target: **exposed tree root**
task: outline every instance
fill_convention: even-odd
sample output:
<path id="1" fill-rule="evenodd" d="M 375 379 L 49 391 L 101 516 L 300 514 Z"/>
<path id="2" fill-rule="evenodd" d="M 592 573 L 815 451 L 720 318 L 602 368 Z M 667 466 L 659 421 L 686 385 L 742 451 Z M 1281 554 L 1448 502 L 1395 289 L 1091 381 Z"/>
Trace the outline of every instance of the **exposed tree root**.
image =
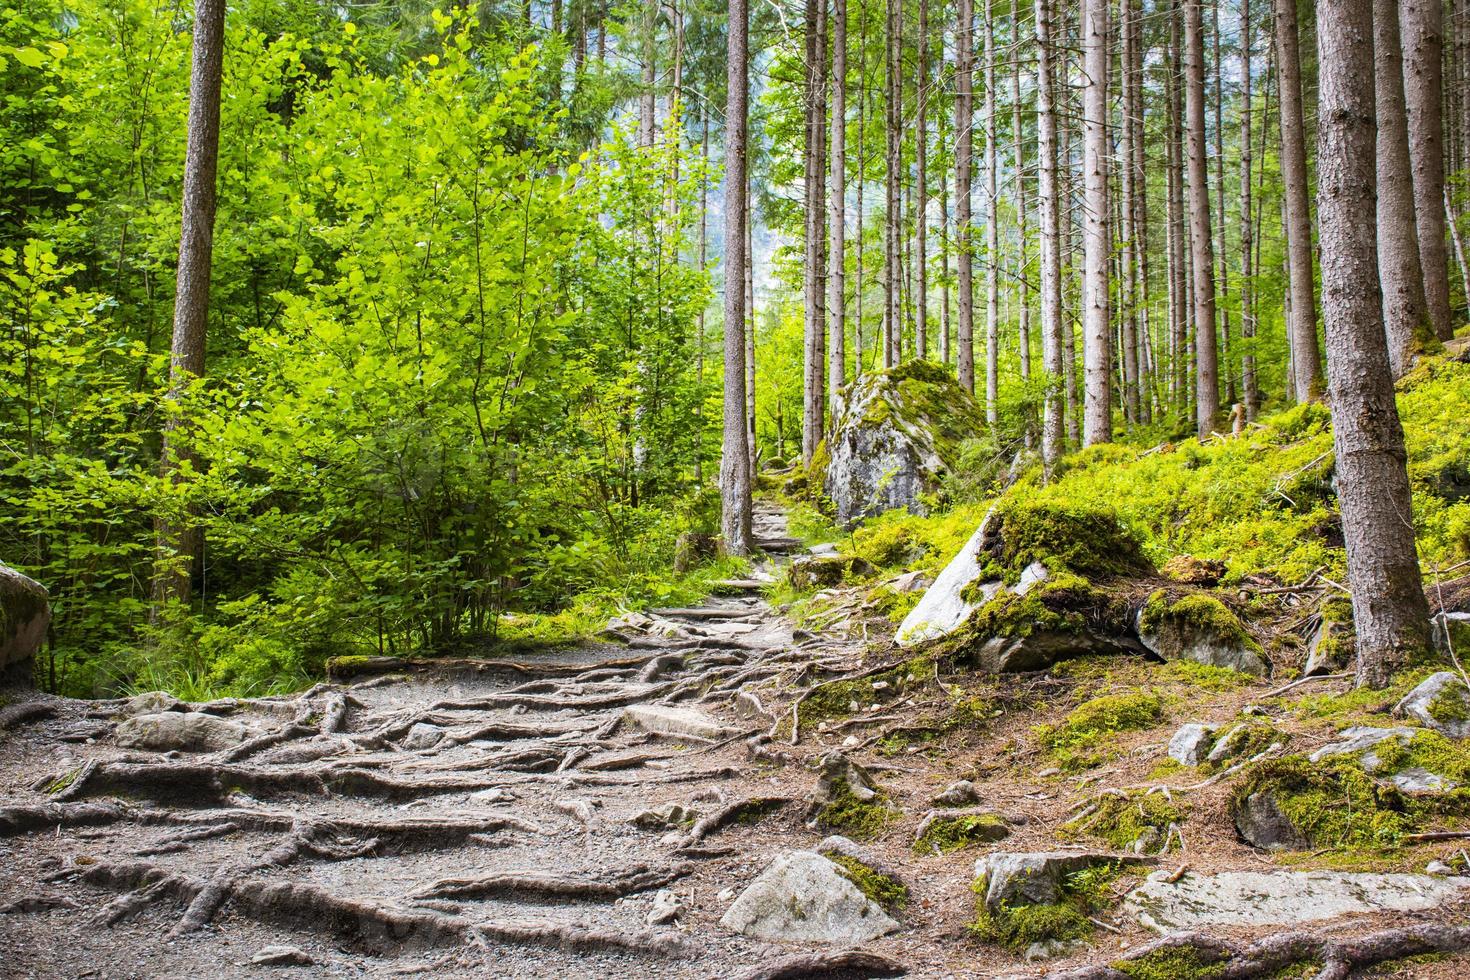
<path id="1" fill-rule="evenodd" d="M 713 813 L 699 819 L 680 843 L 679 848 L 687 848 L 697 844 L 713 833 L 738 820 L 748 817 L 766 815 L 794 801 L 789 797 L 750 797 L 730 804 Z"/>
<path id="2" fill-rule="evenodd" d="M 1114 964 L 1135 962 L 1163 951 L 1188 948 L 1203 965 L 1218 965 L 1218 977 L 1234 980 L 1268 977 L 1290 965 L 1310 961 L 1323 963 L 1314 980 L 1344 980 L 1358 970 L 1390 960 L 1431 953 L 1455 952 L 1470 948 L 1470 926 L 1428 924 L 1387 929 L 1352 937 L 1336 937 L 1308 931 L 1281 933 L 1247 945 L 1196 932 L 1177 933 L 1130 951 L 1110 964 L 1100 964 L 1050 973 L 1045 980 L 1128 980 L 1130 974 Z"/>
<path id="3" fill-rule="evenodd" d="M 861 978 L 896 977 L 906 975 L 908 969 L 897 961 L 877 954 L 858 950 L 794 954 L 737 974 L 733 980 L 840 980 L 857 980 Z"/>
<path id="4" fill-rule="evenodd" d="M 127 818 L 128 809 L 120 804 L 105 802 L 85 803 L 54 803 L 26 806 L 15 806 L 0 808 L 0 837 L 12 836 L 65 826 L 81 826 L 110 824 Z"/>
<path id="5" fill-rule="evenodd" d="M 409 896 L 420 899 L 521 897 L 614 900 L 626 895 L 662 887 L 695 871 L 693 864 L 683 863 L 675 866 L 662 868 L 639 865 L 617 873 L 592 879 L 544 875 L 500 874 L 464 879 L 443 879 L 411 892 Z"/>
<path id="6" fill-rule="evenodd" d="M 56 704 L 45 701 L 31 701 L 8 705 L 0 709 L 0 731 L 8 730 L 27 722 L 49 717 L 56 712 Z"/>
<path id="7" fill-rule="evenodd" d="M 433 706 L 433 710 L 491 710 L 511 708 L 518 706 L 530 709 L 555 710 L 589 710 L 601 708 L 618 707 L 653 699 L 663 695 L 673 684 L 664 684 L 630 691 L 580 698 L 571 698 L 531 695 L 493 695 L 477 699 L 464 701 L 447 700 L 438 702 Z"/>

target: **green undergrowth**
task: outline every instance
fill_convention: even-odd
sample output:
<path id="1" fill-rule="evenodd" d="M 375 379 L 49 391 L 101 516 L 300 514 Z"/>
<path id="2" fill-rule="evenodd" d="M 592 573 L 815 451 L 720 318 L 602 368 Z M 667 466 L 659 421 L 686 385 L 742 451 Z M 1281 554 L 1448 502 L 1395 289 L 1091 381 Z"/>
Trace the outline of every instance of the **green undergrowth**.
<path id="1" fill-rule="evenodd" d="M 1007 495 L 997 506 L 991 518 L 996 534 L 986 536 L 998 545 L 980 555 L 981 579 L 1001 579 L 1015 585 L 1026 567 L 1039 561 L 1054 573 L 1068 572 L 1080 577 L 1091 578 L 1140 573 L 1149 569 L 1139 539 L 1131 529 L 1120 523 L 1113 509 L 1080 502 L 1100 498 L 1080 496 L 1064 498 L 1036 499 L 1026 495 Z"/>
<path id="2" fill-rule="evenodd" d="M 856 858 L 835 852 L 823 852 L 823 856 L 836 865 L 840 874 L 855 885 L 865 896 L 886 910 L 892 912 L 901 911 L 908 903 L 910 896 L 908 887 L 897 879 L 878 871 Z"/>
<path id="3" fill-rule="evenodd" d="M 1405 795 L 1376 781 L 1353 760 L 1333 756 L 1314 763 L 1300 754 L 1259 762 L 1236 787 L 1231 798 L 1232 811 L 1239 808 L 1247 797 L 1259 792 L 1271 795 L 1280 813 L 1316 848 L 1380 848 L 1397 846 L 1416 824 Z"/>
<path id="4" fill-rule="evenodd" d="M 877 744 L 877 751 L 884 756 L 896 755 L 913 746 L 934 746 L 942 739 L 954 733 L 979 731 L 992 719 L 1004 713 L 995 700 L 995 687 L 980 683 L 967 688 L 951 684 L 947 688 L 949 703 L 940 709 L 923 714 L 914 723 L 894 729 L 882 737 Z"/>
<path id="5" fill-rule="evenodd" d="M 1038 726 L 1035 730 L 1038 744 L 1049 751 L 1063 769 L 1074 772 L 1100 765 L 1115 754 L 1109 744 L 1118 734 L 1155 727 L 1163 723 L 1166 717 L 1166 697 L 1150 690 L 1100 695 L 1079 705 L 1059 724 Z"/>
<path id="6" fill-rule="evenodd" d="M 1142 849 L 1148 853 L 1157 853 L 1165 844 L 1170 826 L 1184 823 L 1185 813 L 1182 808 L 1159 794 L 1134 793 L 1122 795 L 1109 794 L 1098 797 L 1092 808 L 1062 826 L 1062 833 L 1069 838 L 1088 838 L 1102 842 L 1118 850 L 1132 849 L 1138 841 L 1145 840 L 1147 846 Z"/>
<path id="7" fill-rule="evenodd" d="M 1229 693 L 1258 683 L 1258 679 L 1235 669 L 1182 660 L 1163 663 L 1143 656 L 1095 655 L 1075 658 L 1058 663 L 1050 670 L 1054 676 L 1075 679 L 1100 693 L 1116 688 L 1155 687 L 1190 697 L 1200 691 L 1214 693 Z"/>
<path id="8" fill-rule="evenodd" d="M 1005 821 L 997 815 L 986 813 L 951 816 L 939 816 L 932 820 L 924 833 L 915 840 L 912 848 L 917 852 L 927 854 L 935 852 L 947 853 L 965 848 L 973 844 L 997 842 L 1009 835 L 1009 829 Z"/>
<path id="9" fill-rule="evenodd" d="M 1085 939 L 1094 932 L 1090 916 L 1108 907 L 1109 884 L 1119 875 L 1121 868 L 1115 864 L 1104 864 L 1084 869 L 1067 876 L 1061 883 L 1059 902 L 1051 904 L 1004 904 L 994 911 L 988 909 L 983 899 L 987 889 L 987 880 L 983 875 L 973 882 L 976 917 L 969 928 L 978 938 L 1001 946 L 1018 955 L 1033 944 L 1054 941 L 1064 942 Z"/>
<path id="10" fill-rule="evenodd" d="M 799 722 L 803 727 L 826 719 L 845 716 L 868 705 L 893 698 L 912 686 L 934 680 L 937 669 L 936 662 L 931 656 L 921 655 L 898 664 L 888 670 L 870 676 L 826 683 L 813 690 L 801 703 L 797 711 Z M 887 684 L 886 688 L 875 690 L 874 684 Z"/>
<path id="11" fill-rule="evenodd" d="M 880 835 L 899 815 L 885 795 L 880 792 L 871 800 L 863 801 L 854 796 L 844 782 L 839 781 L 834 789 L 834 797 L 819 810 L 816 816 L 816 824 L 825 829 L 837 832 L 854 840 L 870 840 Z"/>
<path id="12" fill-rule="evenodd" d="M 1120 959 L 1111 964 L 1112 968 L 1133 980 L 1214 980 L 1224 975 L 1226 962 L 1215 955 L 1193 946 L 1186 945 L 1158 949 L 1133 959 Z"/>
<path id="13" fill-rule="evenodd" d="M 1344 728 L 1354 724 L 1392 725 L 1397 723 L 1387 715 L 1396 703 L 1439 668 L 1426 666 L 1407 671 L 1397 676 L 1387 688 L 1380 689 L 1352 687 L 1343 691 L 1333 692 L 1329 691 L 1300 695 L 1293 692 L 1285 697 L 1295 697 L 1292 709 L 1298 718 L 1304 720 L 1321 719 L 1330 720 Z"/>

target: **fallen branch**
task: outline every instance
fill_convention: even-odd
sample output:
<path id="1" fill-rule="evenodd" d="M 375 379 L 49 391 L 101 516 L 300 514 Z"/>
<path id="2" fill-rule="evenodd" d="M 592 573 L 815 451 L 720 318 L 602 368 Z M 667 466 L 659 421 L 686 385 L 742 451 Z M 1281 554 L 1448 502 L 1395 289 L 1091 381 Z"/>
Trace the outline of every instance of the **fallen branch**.
<path id="1" fill-rule="evenodd" d="M 601 876 L 592 879 L 530 874 L 498 874 L 472 878 L 452 878 L 439 880 L 410 892 L 410 897 L 418 899 L 471 898 L 475 899 L 523 897 L 614 900 L 627 895 L 662 887 L 693 872 L 696 867 L 686 862 L 675 866 L 659 868 L 641 864 L 609 876 Z"/>
<path id="2" fill-rule="evenodd" d="M 862 978 L 895 977 L 907 975 L 907 967 L 895 960 L 873 953 L 857 950 L 848 950 L 837 952 L 819 952 L 790 955 L 736 974 L 733 980 L 823 980 L 827 978 Z"/>
<path id="3" fill-rule="evenodd" d="M 1348 679 L 1354 675 L 1347 673 L 1335 673 L 1337 674 L 1317 675 L 1299 679 L 1262 695 L 1262 700 L 1278 696 L 1298 687 L 1312 683 Z"/>

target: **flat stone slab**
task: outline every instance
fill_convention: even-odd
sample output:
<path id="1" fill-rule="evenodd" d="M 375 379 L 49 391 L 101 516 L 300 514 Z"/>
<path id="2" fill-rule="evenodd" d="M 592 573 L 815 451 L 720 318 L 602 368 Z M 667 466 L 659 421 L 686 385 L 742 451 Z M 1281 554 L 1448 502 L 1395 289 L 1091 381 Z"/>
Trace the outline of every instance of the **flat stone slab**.
<path id="1" fill-rule="evenodd" d="M 746 888 L 720 920 L 725 928 L 761 939 L 780 941 L 863 943 L 898 929 L 898 924 L 839 872 L 831 861 L 812 851 L 794 851 L 781 856 Z"/>
<path id="2" fill-rule="evenodd" d="M 1288 926 L 1362 913 L 1423 911 L 1433 909 L 1457 897 L 1470 883 L 1470 878 L 1406 874 L 1381 874 L 1320 871 L 1298 872 L 1227 872 L 1211 876 L 1187 874 L 1174 883 L 1167 882 L 1168 871 L 1157 872 L 1125 897 L 1124 908 L 1141 924 L 1160 933 L 1208 927 Z"/>
<path id="3" fill-rule="evenodd" d="M 623 721 L 629 725 L 659 734 L 710 739 L 718 739 L 731 734 L 731 730 L 711 715 L 693 708 L 656 705 L 635 705 L 624 708 Z"/>

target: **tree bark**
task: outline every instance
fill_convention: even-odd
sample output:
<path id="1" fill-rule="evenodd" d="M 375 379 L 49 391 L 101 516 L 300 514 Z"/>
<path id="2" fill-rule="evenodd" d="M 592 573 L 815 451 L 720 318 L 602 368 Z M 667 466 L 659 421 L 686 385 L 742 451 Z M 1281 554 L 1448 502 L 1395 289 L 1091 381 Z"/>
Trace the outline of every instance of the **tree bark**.
<path id="1" fill-rule="evenodd" d="M 915 186 L 911 200 L 911 210 L 914 226 L 913 246 L 915 318 L 915 357 L 922 360 L 928 358 L 928 307 L 927 244 L 928 232 L 927 127 L 929 80 L 929 0 L 919 0 L 918 21 L 918 48 L 916 89 Z"/>
<path id="2" fill-rule="evenodd" d="M 1015 185 L 1017 221 L 1016 283 L 1018 294 L 1018 342 L 1020 358 L 1020 373 L 1023 381 L 1031 378 L 1031 322 L 1028 250 L 1028 205 L 1026 193 L 1026 173 L 1025 142 L 1022 124 L 1021 73 L 1020 59 L 1018 55 L 1012 58 L 1011 88 L 1014 146 L 1013 177 Z M 1019 48 L 1022 24 L 1020 4 L 1012 4 L 1012 34 L 1015 45 Z"/>
<path id="3" fill-rule="evenodd" d="M 884 291 L 885 299 L 883 365 L 887 369 L 896 366 L 901 338 L 901 258 L 899 244 L 901 229 L 901 129 L 902 61 L 901 54 L 902 0 L 886 0 L 888 21 L 885 74 L 886 99 L 886 206 Z"/>
<path id="4" fill-rule="evenodd" d="M 745 410 L 745 296 L 743 287 L 746 265 L 746 159 L 748 59 L 748 0 L 728 0 L 727 81 L 724 213 L 724 425 L 720 480 L 722 510 L 721 525 L 727 551 L 735 555 L 748 555 L 751 543 L 751 480 Z"/>
<path id="5" fill-rule="evenodd" d="M 1445 162 L 1443 116 L 1443 12 L 1441 0 L 1400 0 L 1404 86 L 1421 268 L 1430 321 L 1437 339 L 1448 340 L 1454 335 L 1450 303 L 1445 215 L 1443 204 L 1445 189 Z"/>
<path id="6" fill-rule="evenodd" d="M 826 0 L 807 0 L 806 27 L 806 111 L 807 117 L 805 155 L 806 173 L 804 382 L 802 445 L 802 460 L 809 464 L 824 434 L 825 398 L 825 265 L 827 226 L 825 206 Z"/>
<path id="7" fill-rule="evenodd" d="M 1321 393 L 1320 352 L 1317 333 L 1308 179 L 1307 175 L 1303 99 L 1296 0 L 1274 0 L 1276 52 L 1281 139 L 1281 163 L 1286 213 L 1291 312 L 1290 329 L 1294 395 L 1298 402 L 1315 400 Z"/>
<path id="8" fill-rule="evenodd" d="M 1254 344 L 1256 334 L 1255 289 L 1253 266 L 1254 230 L 1252 195 L 1252 46 L 1254 35 L 1251 13 L 1250 0 L 1240 0 L 1240 55 L 1242 86 L 1240 128 L 1240 241 L 1241 271 L 1239 293 L 1242 344 L 1241 357 L 1242 395 L 1246 419 L 1253 421 L 1259 413 L 1260 401 Z"/>
<path id="9" fill-rule="evenodd" d="M 1205 111 L 1205 75 L 1202 0 L 1185 0 L 1186 71 L 1186 125 L 1188 136 L 1188 171 L 1196 373 L 1196 423 L 1199 436 L 1203 438 L 1217 430 L 1219 415 L 1216 308 L 1211 207 L 1207 173 Z"/>
<path id="10" fill-rule="evenodd" d="M 985 197 L 986 245 L 985 268 L 986 298 L 986 420 L 993 426 L 998 423 L 999 347 L 999 291 L 998 272 L 1000 256 L 998 232 L 997 195 L 999 158 L 997 142 L 995 64 L 994 36 L 996 27 L 994 12 L 995 0 L 985 0 L 984 73 L 985 84 L 984 113 L 986 150 Z"/>
<path id="11" fill-rule="evenodd" d="M 866 187 L 867 147 L 866 140 L 867 98 L 867 30 L 868 24 L 866 0 L 860 0 L 859 43 L 857 145 L 856 231 L 853 346 L 854 350 L 854 378 L 860 377 L 864 371 L 864 342 L 865 255 L 864 218 L 866 207 Z"/>
<path id="12" fill-rule="evenodd" d="M 639 103 L 639 124 L 638 137 L 640 146 L 646 148 L 652 147 L 655 141 L 656 71 L 657 53 L 656 48 L 657 15 L 658 5 L 652 0 L 645 0 L 640 34 L 641 50 L 641 77 Z M 530 15 L 530 2 L 526 6 L 528 24 Z"/>
<path id="13" fill-rule="evenodd" d="M 190 445 L 189 422 L 177 408 L 193 380 L 204 375 L 216 201 L 225 11 L 225 0 L 198 0 L 195 9 L 187 139 L 182 200 L 181 229 L 170 362 L 169 409 L 162 436 L 161 459 L 163 477 L 172 485 L 182 482 L 182 472 L 196 457 Z M 179 520 L 160 517 L 156 528 L 159 553 L 154 585 L 156 609 L 169 602 L 188 603 L 191 597 L 192 572 L 202 544 L 200 532 L 188 515 Z"/>
<path id="14" fill-rule="evenodd" d="M 839 409 L 840 391 L 845 383 L 845 363 L 846 301 L 845 297 L 846 211 L 846 152 L 847 0 L 833 0 L 833 35 L 830 168 L 831 198 L 828 297 L 831 337 L 828 384 L 831 416 L 835 420 Z"/>
<path id="15" fill-rule="evenodd" d="M 1219 296 L 1224 306 L 1219 311 L 1220 344 L 1218 362 L 1225 376 L 1221 379 L 1227 404 L 1233 404 L 1237 396 L 1237 376 L 1231 365 L 1231 332 L 1229 254 L 1227 236 L 1224 133 L 1221 34 L 1220 29 L 1220 0 L 1214 0 L 1211 6 L 1213 65 L 1213 92 L 1215 171 L 1215 201 L 1216 211 L 1214 232 L 1219 237 L 1215 253 L 1217 261 Z"/>
<path id="16" fill-rule="evenodd" d="M 1118 129 L 1119 139 L 1120 180 L 1122 200 L 1119 214 L 1122 238 L 1120 255 L 1121 319 L 1121 388 L 1125 421 L 1131 425 L 1140 419 L 1140 399 L 1138 333 L 1139 325 L 1137 275 L 1139 245 L 1135 220 L 1137 213 L 1133 144 L 1134 136 L 1133 118 L 1138 109 L 1133 100 L 1133 66 L 1136 58 L 1132 19 L 1134 15 L 1129 0 L 1123 0 L 1120 19 L 1122 119 Z"/>
<path id="17" fill-rule="evenodd" d="M 1083 445 L 1091 445 L 1111 441 L 1111 375 L 1112 371 L 1111 328 L 1108 264 L 1111 250 L 1108 221 L 1110 209 L 1107 161 L 1109 152 L 1107 131 L 1109 47 L 1109 0 L 1083 0 L 1081 18 L 1083 50 L 1084 186 L 1084 233 L 1083 308 L 1084 380 Z"/>
<path id="18" fill-rule="evenodd" d="M 1411 172 L 1408 125 L 1406 119 L 1402 49 L 1400 41 L 1398 0 L 1373 0 L 1374 36 L 1377 185 L 1377 249 L 1382 297 L 1381 302 L 1391 368 L 1395 378 L 1406 372 L 1424 346 L 1435 340 L 1426 305 L 1426 278 L 1421 271 L 1413 182 L 1404 178 Z"/>
<path id="19" fill-rule="evenodd" d="M 1373 0 L 1328 0 L 1318 5 L 1318 41 L 1321 67 L 1318 151 L 1318 193 L 1324 316 L 1337 477 L 1357 641 L 1359 685 L 1379 687 L 1427 645 L 1428 610 L 1417 561 L 1403 433 L 1396 407 L 1379 298 L 1375 217 L 1376 164 Z"/>
<path id="20" fill-rule="evenodd" d="M 1134 232 L 1137 242 L 1138 266 L 1138 288 L 1136 297 L 1143 312 L 1139 326 L 1137 356 L 1139 368 L 1140 420 L 1146 424 L 1152 420 L 1152 387 L 1149 380 L 1158 374 L 1153 368 L 1153 346 L 1151 340 L 1150 281 L 1150 263 L 1147 198 L 1146 146 L 1144 119 L 1146 110 L 1143 95 L 1143 68 L 1145 59 L 1143 50 L 1142 13 L 1140 0 L 1125 0 L 1129 14 L 1128 28 L 1132 36 L 1131 88 L 1134 111 L 1130 116 L 1130 124 L 1134 129 L 1132 166 L 1134 174 Z"/>
<path id="21" fill-rule="evenodd" d="M 1043 462 L 1048 472 L 1053 469 L 1062 452 L 1063 423 L 1060 386 L 1064 379 L 1062 344 L 1062 313 L 1060 249 L 1060 206 L 1057 167 L 1057 120 L 1053 87 L 1052 28 L 1050 0 L 1034 0 L 1038 63 L 1037 72 L 1039 182 L 1041 320 L 1044 368 L 1048 376 L 1043 410 L 1042 443 Z"/>
<path id="22" fill-rule="evenodd" d="M 956 363 L 958 382 L 969 392 L 974 393 L 973 306 L 974 301 L 973 254 L 970 240 L 972 216 L 973 97 L 973 28 L 974 14 L 972 0 L 957 0 L 955 132 L 955 230 L 957 273 Z"/>

